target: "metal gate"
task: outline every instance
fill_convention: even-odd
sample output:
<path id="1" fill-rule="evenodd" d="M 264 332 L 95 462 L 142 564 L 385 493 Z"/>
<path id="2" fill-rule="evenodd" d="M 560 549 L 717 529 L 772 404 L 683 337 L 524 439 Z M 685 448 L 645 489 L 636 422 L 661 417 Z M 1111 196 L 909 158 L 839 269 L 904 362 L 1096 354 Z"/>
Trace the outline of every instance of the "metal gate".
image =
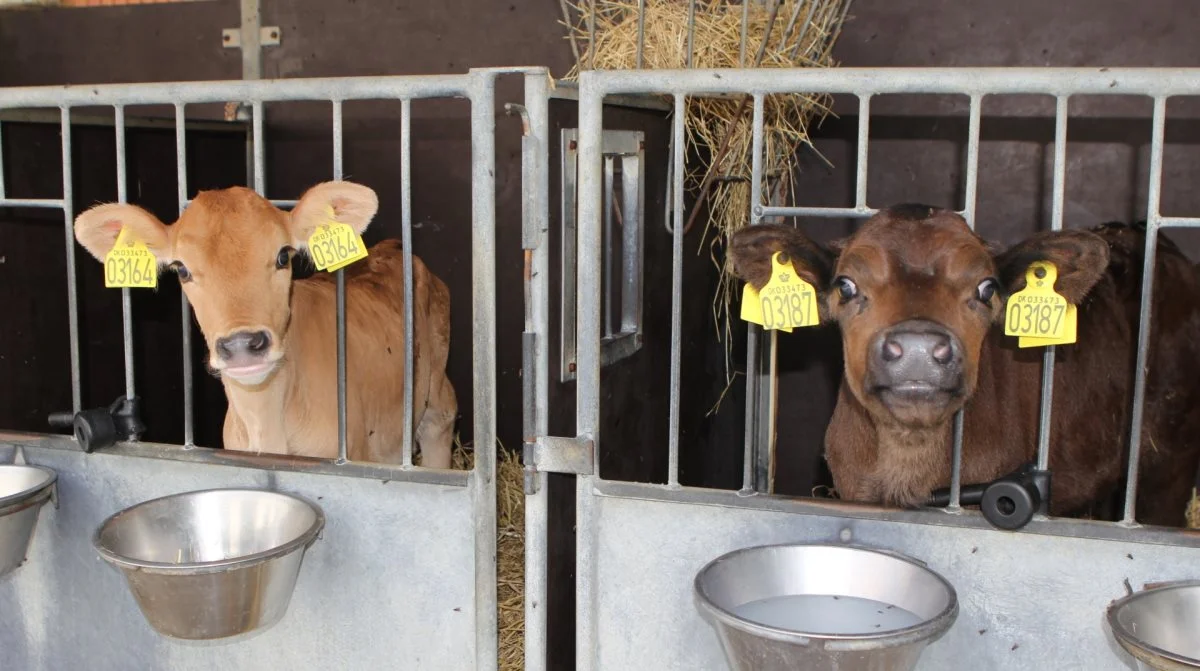
<path id="1" fill-rule="evenodd" d="M 496 669 L 497 657 L 495 450 L 478 448 L 472 471 L 442 471 L 413 466 L 411 431 L 404 443 L 404 463 L 398 466 L 346 462 L 346 386 L 345 353 L 345 281 L 337 271 L 339 458 L 330 461 L 282 459 L 194 447 L 188 305 L 183 303 L 185 446 L 129 442 L 85 455 L 72 437 L 0 432 L 0 463 L 19 457 L 58 472 L 58 505 L 43 512 L 29 559 L 18 575 L 0 585 L 2 667 L 16 669 L 88 669 L 335 668 Z M 74 107 L 114 108 L 119 201 L 125 202 L 125 106 L 163 104 L 175 107 L 179 210 L 188 205 L 185 118 L 186 105 L 242 101 L 253 108 L 252 186 L 262 195 L 265 188 L 263 104 L 286 101 L 324 101 L 332 104 L 333 179 L 343 177 L 342 104 L 354 100 L 400 100 L 403 219 L 407 297 L 411 295 L 410 101 L 427 98 L 464 98 L 471 106 L 472 222 L 472 275 L 474 440 L 477 446 L 496 446 L 495 83 L 501 73 L 524 73 L 528 90 L 542 93 L 529 107 L 544 114 L 547 71 L 541 68 L 478 69 L 462 75 L 20 88 L 0 89 L 0 109 L 55 108 L 61 110 L 62 198 L 8 199 L 0 173 L 0 207 L 57 209 L 63 212 L 68 274 L 73 411 L 81 410 L 80 341 L 74 260 L 71 122 Z M 319 503 L 328 518 L 322 538 L 309 550 L 287 616 L 280 624 L 242 643 L 222 649 L 182 644 L 159 637 L 147 626 L 118 573 L 99 560 L 89 541 L 100 520 L 125 507 L 169 493 L 225 486 L 255 486 L 294 492 Z M 123 300 L 126 394 L 134 397 L 132 314 L 127 288 Z M 406 388 L 412 390 L 412 335 L 406 339 Z M 412 334 L 412 300 L 406 301 L 406 334 Z M 295 203 L 275 200 L 281 208 Z"/>
<path id="2" fill-rule="evenodd" d="M 1161 227 L 1199 227 L 1200 218 L 1163 217 L 1159 210 L 1167 98 L 1200 93 L 1200 69 L 860 69 L 825 70 L 587 71 L 580 76 L 578 182 L 577 436 L 546 437 L 546 353 L 537 347 L 527 350 L 535 383 L 527 422 L 538 469 L 577 473 L 576 655 L 578 669 L 721 669 L 725 663 L 715 634 L 699 616 L 692 602 L 692 578 L 705 563 L 732 549 L 773 542 L 852 542 L 906 553 L 943 574 L 958 590 L 962 612 L 953 628 L 924 654 L 922 668 L 1057 669 L 1107 669 L 1132 667 L 1102 621 L 1107 604 L 1146 583 L 1192 577 L 1200 554 L 1200 537 L 1188 532 L 1142 527 L 1134 522 L 1135 478 L 1128 478 L 1123 523 L 1038 518 L 1018 533 L 995 531 L 979 514 L 960 508 L 961 415 L 956 421 L 951 506 L 945 510 L 890 510 L 765 495 L 761 475 L 773 436 L 773 370 L 759 366 L 776 342 L 751 326 L 747 370 L 747 419 L 743 489 L 722 491 L 679 485 L 679 425 L 685 96 L 741 94 L 753 97 L 752 224 L 768 216 L 867 217 L 874 212 L 865 199 L 871 97 L 880 94 L 957 94 L 970 98 L 964 218 L 974 226 L 982 97 L 991 94 L 1040 94 L 1057 100 L 1052 228 L 1062 227 L 1068 98 L 1073 95 L 1134 95 L 1150 97 L 1154 102 L 1145 271 L 1138 342 L 1129 474 L 1137 473 L 1155 246 Z M 674 95 L 672 382 L 668 481 L 662 485 L 600 479 L 597 455 L 606 448 L 600 433 L 602 186 L 602 107 L 607 95 L 664 94 Z M 764 96 L 777 93 L 850 94 L 859 100 L 856 200 L 851 208 L 766 207 L 761 201 Z M 548 338 L 546 248 L 533 247 L 530 328 Z M 1054 350 L 1045 351 L 1038 462 L 1046 465 Z M 544 498 L 530 497 L 528 566 L 544 565 L 546 547 L 535 526 L 545 520 Z M 544 622 L 530 614 L 526 624 L 528 669 L 545 668 Z M 544 602 L 545 586 L 531 570 L 527 601 Z M 527 201 L 543 210 L 545 193 Z"/>

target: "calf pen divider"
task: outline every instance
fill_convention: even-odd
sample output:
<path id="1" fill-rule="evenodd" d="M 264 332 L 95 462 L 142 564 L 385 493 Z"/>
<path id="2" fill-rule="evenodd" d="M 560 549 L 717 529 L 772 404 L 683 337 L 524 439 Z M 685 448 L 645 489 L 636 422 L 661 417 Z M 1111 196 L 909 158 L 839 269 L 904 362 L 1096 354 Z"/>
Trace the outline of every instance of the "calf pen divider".
<path id="1" fill-rule="evenodd" d="M 144 668 L 190 667 L 198 662 L 193 651 L 151 637 L 127 598 L 118 602 L 122 618 L 101 610 L 114 601 L 112 575 L 94 573 L 99 565 L 86 544 L 101 515 L 154 496 L 205 487 L 251 485 L 315 492 L 329 519 L 324 542 L 315 545 L 304 571 L 322 575 L 299 583 L 290 616 L 260 640 L 245 643 L 236 654 L 247 668 L 267 668 L 286 663 L 383 668 L 407 658 L 440 668 L 497 669 L 496 516 L 496 328 L 495 83 L 500 74 L 522 74 L 535 99 L 526 104 L 544 130 L 548 73 L 545 68 L 495 68 L 454 75 L 18 88 L 0 88 L 0 109 L 59 108 L 63 177 L 61 198 L 9 198 L 0 161 L 0 207 L 58 209 L 63 212 L 70 335 L 72 415 L 83 410 L 73 204 L 72 108 L 109 106 L 114 110 L 118 201 L 126 202 L 125 107 L 158 104 L 174 106 L 179 212 L 189 204 L 185 106 L 240 101 L 253 107 L 252 174 L 254 190 L 266 195 L 264 104 L 294 101 L 327 101 L 332 106 L 333 180 L 344 176 L 343 102 L 360 100 L 401 101 L 402 224 L 405 306 L 405 416 L 412 418 L 413 352 L 411 147 L 411 100 L 460 97 L 470 102 L 472 205 L 471 229 L 473 406 L 474 464 L 470 471 L 442 471 L 414 466 L 412 431 L 405 432 L 399 466 L 347 461 L 345 277 L 336 270 L 338 458 L 321 460 L 224 453 L 194 446 L 190 309 L 183 297 L 184 446 L 121 440 L 88 457 L 73 438 L 52 435 L 0 432 L 0 458 L 10 461 L 22 455 L 57 470 L 65 508 L 76 512 L 46 526 L 22 583 L 0 585 L 0 610 L 18 621 L 0 632 L 0 646 L 17 669 L 42 664 L 56 669 L 107 663 Z M 132 300 L 128 289 L 121 290 L 126 400 L 135 400 Z M 88 640 L 97 621 L 105 639 L 122 642 L 128 652 L 109 659 Z M 77 609 L 74 617 L 44 615 L 71 602 Z M 359 570 L 349 575 L 340 568 L 349 556 Z M 361 614 L 373 603 L 382 608 L 364 622 Z M 329 623 L 357 622 L 352 633 Z M 366 479 L 382 480 L 387 487 L 367 487 Z M 279 207 L 295 206 L 295 201 L 272 200 Z M 64 588 L 78 591 L 70 600 L 59 592 Z M 364 640 L 382 642 L 367 648 L 354 644 Z M 527 143 L 526 164 L 537 145 Z M 366 544 L 357 536 L 378 536 Z"/>
<path id="2" fill-rule="evenodd" d="M 1110 668 L 1114 662 L 1111 640 L 1101 624 L 1104 606 L 1134 586 L 1191 575 L 1200 541 L 1193 533 L 1141 527 L 1135 520 L 1136 477 L 1139 462 L 1155 249 L 1160 229 L 1200 227 L 1200 217 L 1163 217 L 1160 206 L 1166 101 L 1173 96 L 1200 95 L 1200 69 L 836 68 L 832 69 L 584 71 L 579 80 L 577 258 L 578 268 L 576 437 L 547 437 L 539 420 L 536 454 L 559 455 L 557 467 L 577 474 L 576 659 L 579 670 L 637 668 L 674 669 L 716 668 L 722 658 L 714 636 L 693 611 L 690 587 L 697 570 L 721 553 L 751 545 L 786 542 L 862 542 L 913 555 L 949 578 L 965 603 L 958 625 L 924 657 L 927 668 L 951 668 L 965 659 L 994 668 L 1030 668 L 1053 663 L 1056 668 Z M 982 98 L 994 94 L 1038 94 L 1056 98 L 1052 230 L 1063 228 L 1067 106 L 1072 95 L 1138 95 L 1154 99 L 1150 175 L 1132 419 L 1123 519 L 1115 523 L 1037 517 L 1018 534 L 996 533 L 981 517 L 961 509 L 962 417 L 955 416 L 950 509 L 896 510 L 767 496 L 763 465 L 770 461 L 775 406 L 774 371 L 759 365 L 776 342 L 751 325 L 748 336 L 746 433 L 743 488 L 737 492 L 682 486 L 679 481 L 679 432 L 685 96 L 745 94 L 753 97 L 752 225 L 772 216 L 867 217 L 877 211 L 867 203 L 867 167 L 871 98 L 883 94 L 964 94 L 970 100 L 963 216 L 974 228 Z M 599 477 L 602 295 L 602 111 L 605 97 L 618 95 L 674 95 L 674 195 L 670 416 L 668 422 L 669 469 L 665 485 L 609 481 Z M 859 98 L 856 183 L 853 207 L 768 207 L 761 200 L 764 96 L 789 93 L 852 94 Z M 1042 470 L 1048 465 L 1054 348 L 1044 351 L 1037 462 Z M 540 333 L 550 333 L 543 306 L 546 272 L 533 280 L 534 322 Z M 528 566 L 544 563 L 544 544 L 528 544 Z M 527 669 L 545 668 L 531 644 Z M 547 411 L 544 393 L 535 397 L 535 417 Z M 538 361 L 538 385 L 545 384 L 545 361 Z M 542 625 L 529 619 L 530 642 Z M 528 600 L 545 596 L 529 590 Z"/>

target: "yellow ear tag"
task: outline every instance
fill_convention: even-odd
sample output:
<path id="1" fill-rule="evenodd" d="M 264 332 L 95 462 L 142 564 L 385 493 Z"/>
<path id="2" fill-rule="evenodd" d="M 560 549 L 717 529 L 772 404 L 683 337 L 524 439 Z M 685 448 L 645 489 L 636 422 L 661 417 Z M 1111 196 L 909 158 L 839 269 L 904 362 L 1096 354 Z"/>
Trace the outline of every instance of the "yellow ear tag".
<path id="1" fill-rule="evenodd" d="M 776 252 L 772 258 L 772 271 L 771 278 L 761 291 L 756 291 L 750 283 L 744 285 L 740 317 L 745 321 L 761 325 L 768 330 L 778 330 L 790 333 L 793 329 L 818 325 L 820 321 L 815 288 L 797 274 L 792 264 L 781 262 L 782 252 Z"/>
<path id="2" fill-rule="evenodd" d="M 1026 272 L 1026 287 L 1009 297 L 1006 307 L 1005 335 L 1018 337 L 1018 347 L 1024 348 L 1076 343 L 1077 308 L 1053 290 L 1057 275 L 1056 266 L 1050 262 L 1040 261 L 1030 265 Z"/>
<path id="3" fill-rule="evenodd" d="M 153 289 L 157 288 L 158 266 L 157 259 L 144 243 L 134 238 L 129 229 L 122 227 L 111 250 L 105 255 L 105 287 L 110 288 L 148 288 Z"/>
<path id="4" fill-rule="evenodd" d="M 348 225 L 337 221 L 332 207 L 326 207 L 327 220 L 316 228 L 308 241 L 309 253 L 318 270 L 334 272 L 368 256 L 367 248 L 360 235 Z"/>

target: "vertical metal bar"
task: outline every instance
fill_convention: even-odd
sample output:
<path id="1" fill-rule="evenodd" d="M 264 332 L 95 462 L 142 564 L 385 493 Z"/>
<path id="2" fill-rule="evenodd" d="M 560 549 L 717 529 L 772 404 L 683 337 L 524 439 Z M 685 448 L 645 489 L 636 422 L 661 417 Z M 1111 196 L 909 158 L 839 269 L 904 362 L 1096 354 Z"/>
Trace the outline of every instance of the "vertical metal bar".
<path id="1" fill-rule="evenodd" d="M 811 24 L 818 3 L 810 1 L 808 10 L 804 23 L 798 32 L 796 41 L 789 53 L 789 59 L 794 59 L 803 43 L 803 37 Z"/>
<path id="2" fill-rule="evenodd" d="M 413 397 L 414 359 L 412 242 L 411 157 L 411 100 L 403 99 L 401 111 L 401 158 L 402 180 L 401 186 L 403 266 L 404 272 L 404 358 L 404 399 L 403 410 L 406 428 L 402 440 L 402 466 L 412 467 L 414 433 L 416 429 Z"/>
<path id="3" fill-rule="evenodd" d="M 640 150 L 635 157 L 625 156 L 622 162 L 622 171 L 624 202 L 623 256 L 622 263 L 623 275 L 621 323 L 621 332 L 635 332 L 640 339 L 642 331 L 643 297 L 642 291 L 644 228 L 644 200 L 641 195 L 644 191 L 644 150 Z"/>
<path id="4" fill-rule="evenodd" d="M 337 463 L 344 464 L 348 459 L 346 389 L 347 391 L 346 368 L 346 292 L 344 269 L 335 270 L 336 284 L 336 331 L 337 385 L 338 449 Z M 343 117 L 342 100 L 332 100 L 333 164 L 332 168 L 334 180 L 341 180 L 343 176 Z"/>
<path id="5" fill-rule="evenodd" d="M 559 0 L 560 7 L 563 18 L 563 22 L 569 29 L 568 36 L 573 56 L 581 70 L 583 69 L 583 63 L 581 59 L 576 36 L 576 27 L 572 17 L 571 12 L 565 0 Z"/>
<path id="6" fill-rule="evenodd" d="M 0 123 L 0 200 L 7 199 L 5 183 L 4 168 L 3 135 L 3 123 Z"/>
<path id="7" fill-rule="evenodd" d="M 253 181 L 255 192 L 265 197 L 266 192 L 265 175 L 264 117 L 264 105 L 261 101 L 257 101 L 252 104 L 252 134 L 253 156 Z"/>
<path id="8" fill-rule="evenodd" d="M 758 395 L 760 372 L 758 345 L 763 330 L 757 324 L 747 324 L 747 354 L 746 358 L 745 413 L 743 472 L 743 484 L 741 493 L 747 495 L 754 492 L 755 446 L 758 434 Z"/>
<path id="9" fill-rule="evenodd" d="M 760 449 L 759 437 L 762 430 L 771 431 L 773 427 L 760 427 L 761 386 L 762 366 L 759 349 L 762 333 L 761 328 L 753 324 L 747 324 L 747 341 L 745 433 L 745 443 L 743 481 L 743 493 L 750 493 L 756 490 L 755 474 L 757 459 Z M 762 219 L 760 211 L 761 200 L 763 132 L 764 116 L 764 95 L 756 93 L 753 98 L 751 201 L 751 225 L 758 225 Z"/>
<path id="10" fill-rule="evenodd" d="M 977 194 L 977 186 L 982 95 L 973 93 L 970 98 L 970 110 L 965 177 L 963 217 L 974 231 Z M 964 410 L 960 409 L 954 416 L 952 440 L 952 466 L 950 489 L 950 499 L 947 509 L 951 511 L 961 510 L 961 475 L 964 428 Z"/>
<path id="11" fill-rule="evenodd" d="M 1067 129 L 1069 96 L 1061 95 L 1056 98 L 1056 121 L 1051 230 L 1061 230 L 1063 225 L 1065 184 Z M 1046 347 L 1043 353 L 1043 364 L 1041 380 L 1041 397 L 1039 415 L 1037 469 L 1046 470 L 1049 464 L 1049 457 L 1055 357 L 1055 346 L 1051 345 Z"/>
<path id="12" fill-rule="evenodd" d="M 681 359 L 682 353 L 683 234 L 684 228 L 684 176 L 686 99 L 685 95 L 677 93 L 675 97 L 673 124 L 674 152 L 673 160 L 675 180 L 673 193 L 675 202 L 674 213 L 672 267 L 671 349 L 670 370 L 670 391 L 668 441 L 669 451 L 668 486 L 679 487 L 679 447 Z"/>
<path id="13" fill-rule="evenodd" d="M 755 67 L 759 66 L 763 60 L 778 13 L 781 4 L 776 0 L 772 0 L 767 22 L 755 59 Z"/>
<path id="14" fill-rule="evenodd" d="M 240 33 L 243 79 L 250 80 L 261 79 L 261 71 L 260 0 L 240 0 L 240 6 L 241 24 Z"/>
<path id="15" fill-rule="evenodd" d="M 1160 208 L 1163 151 L 1166 110 L 1166 97 L 1158 96 L 1154 100 L 1147 210 L 1146 233 L 1135 372 L 1129 453 L 1123 524 L 1130 525 L 1136 524 L 1137 475 L 1140 457 L 1149 343 L 1158 231 L 1161 217 Z"/>
<path id="16" fill-rule="evenodd" d="M 688 39 L 687 44 L 686 67 L 690 69 L 693 67 L 694 53 L 695 22 L 696 0 L 689 0 L 688 21 Z"/>
<path id="17" fill-rule="evenodd" d="M 798 18 L 800 10 L 804 3 L 797 1 L 781 36 L 779 47 L 780 52 L 785 50 L 787 41 Z M 810 3 L 810 12 L 814 3 Z"/>
<path id="18" fill-rule="evenodd" d="M 477 668 L 486 671 L 495 670 L 497 663 L 496 556 L 496 498 L 495 473 L 496 451 L 496 282 L 495 235 L 496 221 L 495 166 L 495 74 L 478 72 L 471 101 L 472 173 L 472 294 L 475 470 L 472 474 L 475 530 L 476 648 Z"/>
<path id="19" fill-rule="evenodd" d="M 602 327 L 602 336 L 606 338 L 613 334 L 613 273 L 614 256 L 613 252 L 614 202 L 614 173 L 615 161 L 613 156 L 604 156 L 604 195 L 603 210 L 604 214 L 603 231 L 603 246 L 602 257 L 604 266 L 602 275 L 604 320 Z"/>
<path id="20" fill-rule="evenodd" d="M 75 255 L 74 223 L 72 142 L 70 120 L 70 108 L 65 106 L 61 110 L 60 123 L 63 181 L 63 204 L 66 250 L 70 358 L 71 364 L 72 396 L 73 412 L 78 413 L 82 408 L 79 332 L 78 301 Z"/>
<path id="21" fill-rule="evenodd" d="M 753 96 L 752 156 L 751 197 L 751 224 L 761 224 L 762 216 L 760 211 L 762 202 L 762 161 L 763 139 L 764 109 L 764 95 L 756 92 Z"/>
<path id="22" fill-rule="evenodd" d="M 745 68 L 746 64 L 746 53 L 748 37 L 747 33 L 748 29 L 749 10 L 750 0 L 743 0 L 742 5 L 741 31 L 740 36 L 739 59 L 739 68 Z"/>
<path id="23" fill-rule="evenodd" d="M 530 326 L 535 334 L 535 349 L 531 369 L 534 392 L 534 436 L 548 435 L 549 307 L 550 250 L 549 245 L 549 78 L 544 74 L 528 74 L 525 79 L 525 101 L 531 136 L 526 138 L 523 160 L 529 166 L 523 206 L 527 227 L 536 234 L 537 242 L 531 253 Z M 541 471 L 534 475 L 534 493 L 525 498 L 525 598 L 524 603 L 525 671 L 546 671 L 548 646 L 546 608 L 548 569 L 548 506 L 547 475 Z"/>
<path id="24" fill-rule="evenodd" d="M 588 48 L 590 69 L 595 70 L 596 48 L 595 38 L 596 32 L 597 8 L 595 0 L 591 0 L 590 6 L 589 25 L 589 39 Z"/>
<path id="25" fill-rule="evenodd" d="M 180 292 L 183 363 L 184 447 L 194 447 L 194 389 L 192 355 L 192 330 L 190 305 L 184 293 Z M 175 111 L 177 194 L 178 211 L 181 215 L 187 204 L 187 177 L 185 109 L 183 104 L 175 104 Z M 259 139 L 256 134 L 254 140 L 257 146 Z M 255 118 L 260 118 L 256 113 Z"/>
<path id="26" fill-rule="evenodd" d="M 133 399 L 136 394 L 134 368 L 132 309 L 130 288 L 121 288 L 125 379 L 126 399 Z M 125 111 L 124 106 L 118 104 L 114 109 L 115 147 L 117 191 L 117 200 L 121 203 L 127 203 Z"/>
<path id="27" fill-rule="evenodd" d="M 964 196 L 964 217 L 971 228 L 975 229 L 975 219 L 977 195 L 979 148 L 981 124 L 981 94 L 972 94 L 970 100 L 970 112 L 968 134 Z"/>
<path id="28" fill-rule="evenodd" d="M 857 149 L 856 186 L 855 205 L 856 209 L 863 210 L 867 208 L 868 154 L 868 149 L 870 114 L 870 106 L 871 94 L 862 92 L 859 96 L 859 111 Z"/>
<path id="29" fill-rule="evenodd" d="M 578 279 L 576 296 L 577 342 L 576 422 L 578 435 L 594 441 L 593 467 L 598 474 L 598 454 L 603 447 L 599 433 L 600 387 L 600 286 L 598 280 L 600 268 L 600 233 L 602 174 L 602 95 L 594 94 L 588 72 L 580 75 L 578 159 L 577 255 Z M 576 671 L 592 671 L 596 645 L 594 532 L 592 483 L 596 476 L 579 476 L 577 480 L 576 629 Z"/>
<path id="30" fill-rule="evenodd" d="M 645 25 L 645 15 L 646 7 L 645 0 L 638 0 L 638 26 L 637 41 L 636 64 L 636 69 L 642 69 L 644 65 Z"/>
<path id="31" fill-rule="evenodd" d="M 758 483 L 757 490 L 763 493 L 773 493 L 777 433 L 775 429 L 777 425 L 778 398 L 777 357 L 778 331 L 770 330 L 766 359 L 767 374 L 762 381 L 762 396 L 765 400 L 764 419 L 760 429 L 760 444 L 765 448 L 759 450 L 755 466 L 755 478 Z"/>

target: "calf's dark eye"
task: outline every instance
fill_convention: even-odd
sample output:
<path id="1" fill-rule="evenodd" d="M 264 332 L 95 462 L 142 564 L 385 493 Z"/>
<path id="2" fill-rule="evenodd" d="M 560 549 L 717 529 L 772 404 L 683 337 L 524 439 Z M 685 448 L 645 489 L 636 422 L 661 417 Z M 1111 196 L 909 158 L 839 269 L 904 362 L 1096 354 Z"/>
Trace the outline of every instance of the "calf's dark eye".
<path id="1" fill-rule="evenodd" d="M 858 294 L 858 289 L 855 283 L 845 276 L 839 276 L 834 281 L 834 285 L 838 292 L 840 298 L 843 302 L 855 298 Z"/>
<path id="2" fill-rule="evenodd" d="M 290 261 L 292 249 L 289 247 L 284 247 L 277 253 L 276 264 L 277 269 L 282 269 L 287 267 Z"/>
<path id="3" fill-rule="evenodd" d="M 998 284 L 995 279 L 989 278 L 981 282 L 978 286 L 976 292 L 976 298 L 983 303 L 990 303 L 998 288 Z"/>
<path id="4" fill-rule="evenodd" d="M 182 263 L 176 262 L 171 267 L 177 274 L 178 278 L 181 283 L 191 282 L 192 276 L 189 270 Z"/>

